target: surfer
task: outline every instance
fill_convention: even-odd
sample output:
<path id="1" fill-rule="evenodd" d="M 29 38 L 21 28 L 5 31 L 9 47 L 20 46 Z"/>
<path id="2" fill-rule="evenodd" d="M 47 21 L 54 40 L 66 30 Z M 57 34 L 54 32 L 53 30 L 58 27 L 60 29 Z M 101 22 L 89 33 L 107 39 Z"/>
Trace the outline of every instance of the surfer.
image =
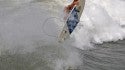
<path id="1" fill-rule="evenodd" d="M 66 21 L 70 35 L 73 32 L 74 28 L 76 27 L 79 21 L 79 19 L 78 19 L 78 12 L 80 11 L 75 7 L 74 6 L 78 6 L 79 5 L 79 0 L 73 0 L 73 2 L 72 3 L 64 8 L 64 13 L 65 13 L 65 16 L 64 16 L 64 21 Z M 70 14 L 71 10 L 72 10 L 72 13 Z M 73 9 L 74 8 L 74 9 Z M 72 9 L 73 9 L 73 10 Z M 69 16 L 70 15 L 70 16 Z"/>
<path id="2" fill-rule="evenodd" d="M 81 15 L 83 11 L 85 3 L 85 0 L 73 0 L 73 2 L 69 5 L 64 8 L 64 15 L 65 13 L 64 18 L 64 22 L 65 24 L 62 31 L 59 36 L 59 42 L 62 42 L 68 38 L 76 27 L 80 20 Z"/>
<path id="3" fill-rule="evenodd" d="M 66 18 L 67 18 L 69 13 L 73 8 L 74 6 L 79 4 L 79 0 L 74 0 L 72 3 L 64 8 L 64 12 L 66 15 L 65 17 L 64 15 L 64 20 L 66 20 Z"/>

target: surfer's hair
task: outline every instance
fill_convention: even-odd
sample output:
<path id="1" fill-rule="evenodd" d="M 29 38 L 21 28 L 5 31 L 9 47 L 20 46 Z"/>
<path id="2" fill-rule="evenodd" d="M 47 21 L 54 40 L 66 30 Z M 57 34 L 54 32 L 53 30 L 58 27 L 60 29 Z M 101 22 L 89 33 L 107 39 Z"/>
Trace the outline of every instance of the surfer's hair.
<path id="1" fill-rule="evenodd" d="M 75 0 L 73 1 L 77 1 L 79 0 Z"/>

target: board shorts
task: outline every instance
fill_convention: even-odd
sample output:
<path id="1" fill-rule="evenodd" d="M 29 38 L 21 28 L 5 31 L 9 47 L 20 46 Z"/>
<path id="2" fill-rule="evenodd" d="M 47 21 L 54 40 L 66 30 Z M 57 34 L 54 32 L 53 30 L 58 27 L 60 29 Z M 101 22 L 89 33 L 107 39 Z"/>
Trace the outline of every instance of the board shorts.
<path id="1" fill-rule="evenodd" d="M 76 6 L 71 13 L 68 19 L 67 18 L 67 23 L 66 21 L 68 28 L 70 34 L 71 34 L 77 25 L 79 21 L 78 16 L 78 12 L 79 12 L 76 8 Z"/>

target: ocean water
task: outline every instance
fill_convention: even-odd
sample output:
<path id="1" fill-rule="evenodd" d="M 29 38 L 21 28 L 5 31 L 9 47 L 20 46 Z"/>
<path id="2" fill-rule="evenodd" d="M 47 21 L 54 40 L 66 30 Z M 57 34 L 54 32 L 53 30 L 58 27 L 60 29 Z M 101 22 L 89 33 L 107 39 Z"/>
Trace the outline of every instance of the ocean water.
<path id="1" fill-rule="evenodd" d="M 60 0 L 62 1 L 56 0 L 1 0 L 0 3 L 0 70 L 119 70 L 125 70 L 125 39 L 124 41 L 125 35 L 125 27 L 124 29 L 125 23 L 125 8 L 124 10 L 125 5 L 125 1 L 123 0 L 86 0 L 86 4 L 79 24 L 74 32 L 70 37 L 68 40 L 63 43 L 58 43 L 58 38 L 57 38 L 64 24 L 63 18 L 62 17 L 64 16 L 63 9 L 71 0 Z"/>

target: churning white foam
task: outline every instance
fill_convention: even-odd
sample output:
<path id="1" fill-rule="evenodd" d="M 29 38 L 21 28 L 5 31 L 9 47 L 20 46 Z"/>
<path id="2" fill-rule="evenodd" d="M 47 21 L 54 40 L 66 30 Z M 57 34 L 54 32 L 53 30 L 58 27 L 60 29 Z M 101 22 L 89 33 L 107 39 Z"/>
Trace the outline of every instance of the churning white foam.
<path id="1" fill-rule="evenodd" d="M 86 3 L 84 11 L 82 16 L 81 19 L 82 22 L 80 24 L 84 27 L 82 27 L 75 32 L 77 33 L 74 33 L 76 41 L 75 43 L 77 47 L 84 48 L 82 49 L 87 48 L 84 46 L 90 45 L 91 48 L 91 42 L 100 44 L 100 43 L 112 41 L 123 40 L 125 36 L 125 32 L 124 28 L 119 24 L 124 24 L 119 22 L 121 20 L 119 19 L 124 19 L 125 16 L 123 16 L 124 14 L 122 12 L 124 12 L 124 10 L 121 12 L 121 10 L 117 9 L 118 6 L 116 5 L 112 5 L 112 0 L 109 1 L 111 2 L 107 4 L 110 4 L 112 8 L 113 7 L 115 7 L 110 10 L 108 9 L 111 8 L 104 5 L 102 4 L 105 2 L 107 3 L 107 1 L 97 0 L 91 1 L 93 0 L 87 0 Z M 124 6 L 125 5 L 120 5 L 121 7 L 119 8 L 123 9 L 123 8 Z M 117 19 L 117 20 L 113 18 L 115 17 L 113 17 L 114 15 Z M 116 1 L 116 3 L 118 3 L 121 1 Z M 114 13 L 115 10 L 118 13 Z M 121 13 L 121 14 L 122 16 L 120 16 L 120 12 Z"/>

